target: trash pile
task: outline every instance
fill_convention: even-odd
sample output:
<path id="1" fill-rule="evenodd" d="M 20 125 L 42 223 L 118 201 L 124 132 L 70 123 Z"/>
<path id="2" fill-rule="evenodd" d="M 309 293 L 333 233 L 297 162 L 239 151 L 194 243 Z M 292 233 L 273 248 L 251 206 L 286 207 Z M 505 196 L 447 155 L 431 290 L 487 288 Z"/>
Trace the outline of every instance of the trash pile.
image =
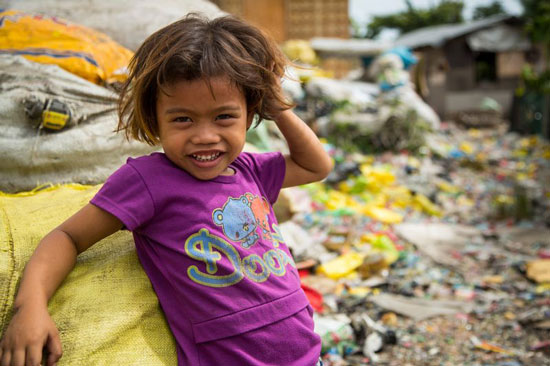
<path id="1" fill-rule="evenodd" d="M 550 144 L 539 137 L 524 137 L 506 132 L 505 128 L 486 130 L 466 130 L 449 123 L 443 123 L 438 131 L 426 136 L 426 145 L 415 155 L 405 152 L 370 155 L 346 152 L 327 143 L 327 147 L 336 163 L 333 173 L 323 182 L 289 190 L 283 193 L 277 208 L 287 220 L 281 224 L 281 230 L 293 252 L 302 276 L 303 287 L 316 311 L 316 331 L 323 337 L 323 361 L 329 365 L 550 365 L 550 184 Z"/>
<path id="2" fill-rule="evenodd" d="M 426 104 L 414 90 L 414 85 L 410 82 L 408 69 L 418 61 L 410 50 L 399 47 L 389 49 L 369 58 L 369 65 L 366 71 L 354 70 L 349 79 L 337 80 L 325 76 L 319 69 L 297 68 L 290 71 L 290 78 L 298 76 L 304 83 L 304 93 L 299 93 L 288 83 L 283 83 L 283 87 L 297 104 L 304 120 L 314 125 L 319 135 L 330 137 L 335 144 L 348 150 L 353 149 L 369 153 L 389 150 L 398 151 L 405 149 L 415 152 L 424 145 L 426 132 L 439 129 L 440 119 L 430 106 Z M 287 45 L 283 49 L 290 53 L 289 57 L 296 57 L 300 59 L 313 59 L 302 47 L 299 52 Z M 348 47 L 358 47 L 353 41 Z M 375 49 L 371 52 L 381 52 Z M 359 75 L 360 79 L 353 77 Z"/>

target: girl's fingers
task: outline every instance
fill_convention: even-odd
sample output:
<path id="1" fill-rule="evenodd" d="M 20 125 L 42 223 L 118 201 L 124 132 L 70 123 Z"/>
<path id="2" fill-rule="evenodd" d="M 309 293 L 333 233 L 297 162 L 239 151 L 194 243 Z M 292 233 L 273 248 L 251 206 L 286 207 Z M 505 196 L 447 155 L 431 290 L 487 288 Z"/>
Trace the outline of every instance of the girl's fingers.
<path id="1" fill-rule="evenodd" d="M 3 354 L 2 352 L 2 357 L 0 360 L 0 366 L 10 366 L 11 364 L 11 351 L 7 350 L 4 350 Z"/>
<path id="2" fill-rule="evenodd" d="M 57 331 L 53 332 L 50 332 L 46 346 L 48 351 L 47 366 L 54 366 L 61 357 L 62 355 L 62 349 L 61 342 L 59 337 L 59 333 Z"/>
<path id="3" fill-rule="evenodd" d="M 11 358 L 11 365 L 14 366 L 20 366 L 25 365 L 25 349 L 17 349 L 12 353 Z"/>
<path id="4" fill-rule="evenodd" d="M 43 346 L 41 345 L 34 345 L 32 346 L 28 346 L 26 349 L 26 361 L 25 366 L 39 366 L 41 365 L 42 357 L 42 350 Z"/>

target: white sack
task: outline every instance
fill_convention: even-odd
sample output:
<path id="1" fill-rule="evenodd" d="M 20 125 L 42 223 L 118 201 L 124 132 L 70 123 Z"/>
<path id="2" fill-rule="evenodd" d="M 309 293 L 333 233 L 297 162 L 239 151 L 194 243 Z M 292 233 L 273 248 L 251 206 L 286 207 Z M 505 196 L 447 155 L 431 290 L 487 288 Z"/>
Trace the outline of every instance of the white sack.
<path id="1" fill-rule="evenodd" d="M 32 189 L 41 184 L 72 182 L 86 184 L 94 184 L 102 182 L 115 170 L 125 162 L 128 156 L 136 156 L 150 153 L 155 149 L 143 143 L 127 142 L 122 134 L 117 134 L 113 132 L 117 125 L 116 107 L 117 95 L 112 91 L 89 82 L 54 65 L 47 65 L 31 62 L 19 56 L 3 55 L 0 59 L 0 155 L 2 159 L 0 166 L 0 190 L 10 192 Z M 23 101 L 31 97 L 44 101 L 49 98 L 54 98 L 63 102 L 70 108 L 75 125 L 70 126 L 58 132 L 47 132 L 43 130 L 38 134 L 37 122 L 30 119 L 25 112 Z"/>

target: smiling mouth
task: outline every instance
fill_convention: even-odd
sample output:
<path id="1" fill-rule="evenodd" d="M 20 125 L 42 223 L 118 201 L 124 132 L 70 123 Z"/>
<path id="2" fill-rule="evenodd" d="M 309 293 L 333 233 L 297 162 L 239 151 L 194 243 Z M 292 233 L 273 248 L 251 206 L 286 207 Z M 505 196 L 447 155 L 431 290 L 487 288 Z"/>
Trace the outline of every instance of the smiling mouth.
<path id="1" fill-rule="evenodd" d="M 220 152 L 215 152 L 217 153 L 208 154 L 204 155 L 192 154 L 191 155 L 195 160 L 203 162 L 213 161 L 217 159 L 221 154 Z"/>

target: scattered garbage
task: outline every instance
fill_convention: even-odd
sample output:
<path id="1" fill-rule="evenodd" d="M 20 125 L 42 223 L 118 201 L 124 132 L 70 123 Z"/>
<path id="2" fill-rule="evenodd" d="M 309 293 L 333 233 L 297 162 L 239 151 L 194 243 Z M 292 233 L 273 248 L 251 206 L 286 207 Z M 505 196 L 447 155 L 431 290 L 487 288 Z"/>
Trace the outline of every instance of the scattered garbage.
<path id="1" fill-rule="evenodd" d="M 444 122 L 436 129 L 424 132 L 424 141 L 415 153 L 406 149 L 370 154 L 361 149 L 346 149 L 335 139 L 324 144 L 336 163 L 334 170 L 324 182 L 298 187 L 300 194 L 308 193 L 309 199 L 295 199 L 306 204 L 286 211 L 284 226 L 291 222 L 303 229 L 301 241 L 295 234 L 291 242 L 310 243 L 310 249 L 293 251 L 298 264 L 305 263 L 301 273 L 302 283 L 316 290 L 322 297 L 323 305 L 316 314 L 316 322 L 340 320 L 334 332 L 320 331 L 327 346 L 323 348 L 323 363 L 330 366 L 341 365 L 550 365 L 547 341 L 550 328 L 550 281 L 548 277 L 550 246 L 550 144 L 540 137 L 519 135 L 507 132 L 503 125 L 487 129 L 469 128 L 460 123 Z M 288 196 L 301 197 L 294 192 Z"/>
<path id="2" fill-rule="evenodd" d="M 317 264 L 302 273 L 302 281 L 322 292 L 324 306 L 320 318 L 344 314 L 351 319 L 355 339 L 345 341 L 355 346 L 326 349 L 322 360 L 329 365 L 550 365 L 547 342 L 550 326 L 550 280 L 549 276 L 550 236 L 548 211 L 550 202 L 548 179 L 550 164 L 549 143 L 539 137 L 524 137 L 501 130 L 468 129 L 447 123 L 430 135 L 423 153 L 414 155 L 405 152 L 370 155 L 345 152 L 332 145 L 328 146 L 336 163 L 333 173 L 322 183 L 299 188 L 310 193 L 312 209 L 297 211 L 288 220 L 299 224 L 317 241 L 323 243 L 323 254 L 310 251 L 298 260 L 314 259 Z M 395 336 L 395 345 L 390 342 L 375 324 L 382 325 Z"/>

